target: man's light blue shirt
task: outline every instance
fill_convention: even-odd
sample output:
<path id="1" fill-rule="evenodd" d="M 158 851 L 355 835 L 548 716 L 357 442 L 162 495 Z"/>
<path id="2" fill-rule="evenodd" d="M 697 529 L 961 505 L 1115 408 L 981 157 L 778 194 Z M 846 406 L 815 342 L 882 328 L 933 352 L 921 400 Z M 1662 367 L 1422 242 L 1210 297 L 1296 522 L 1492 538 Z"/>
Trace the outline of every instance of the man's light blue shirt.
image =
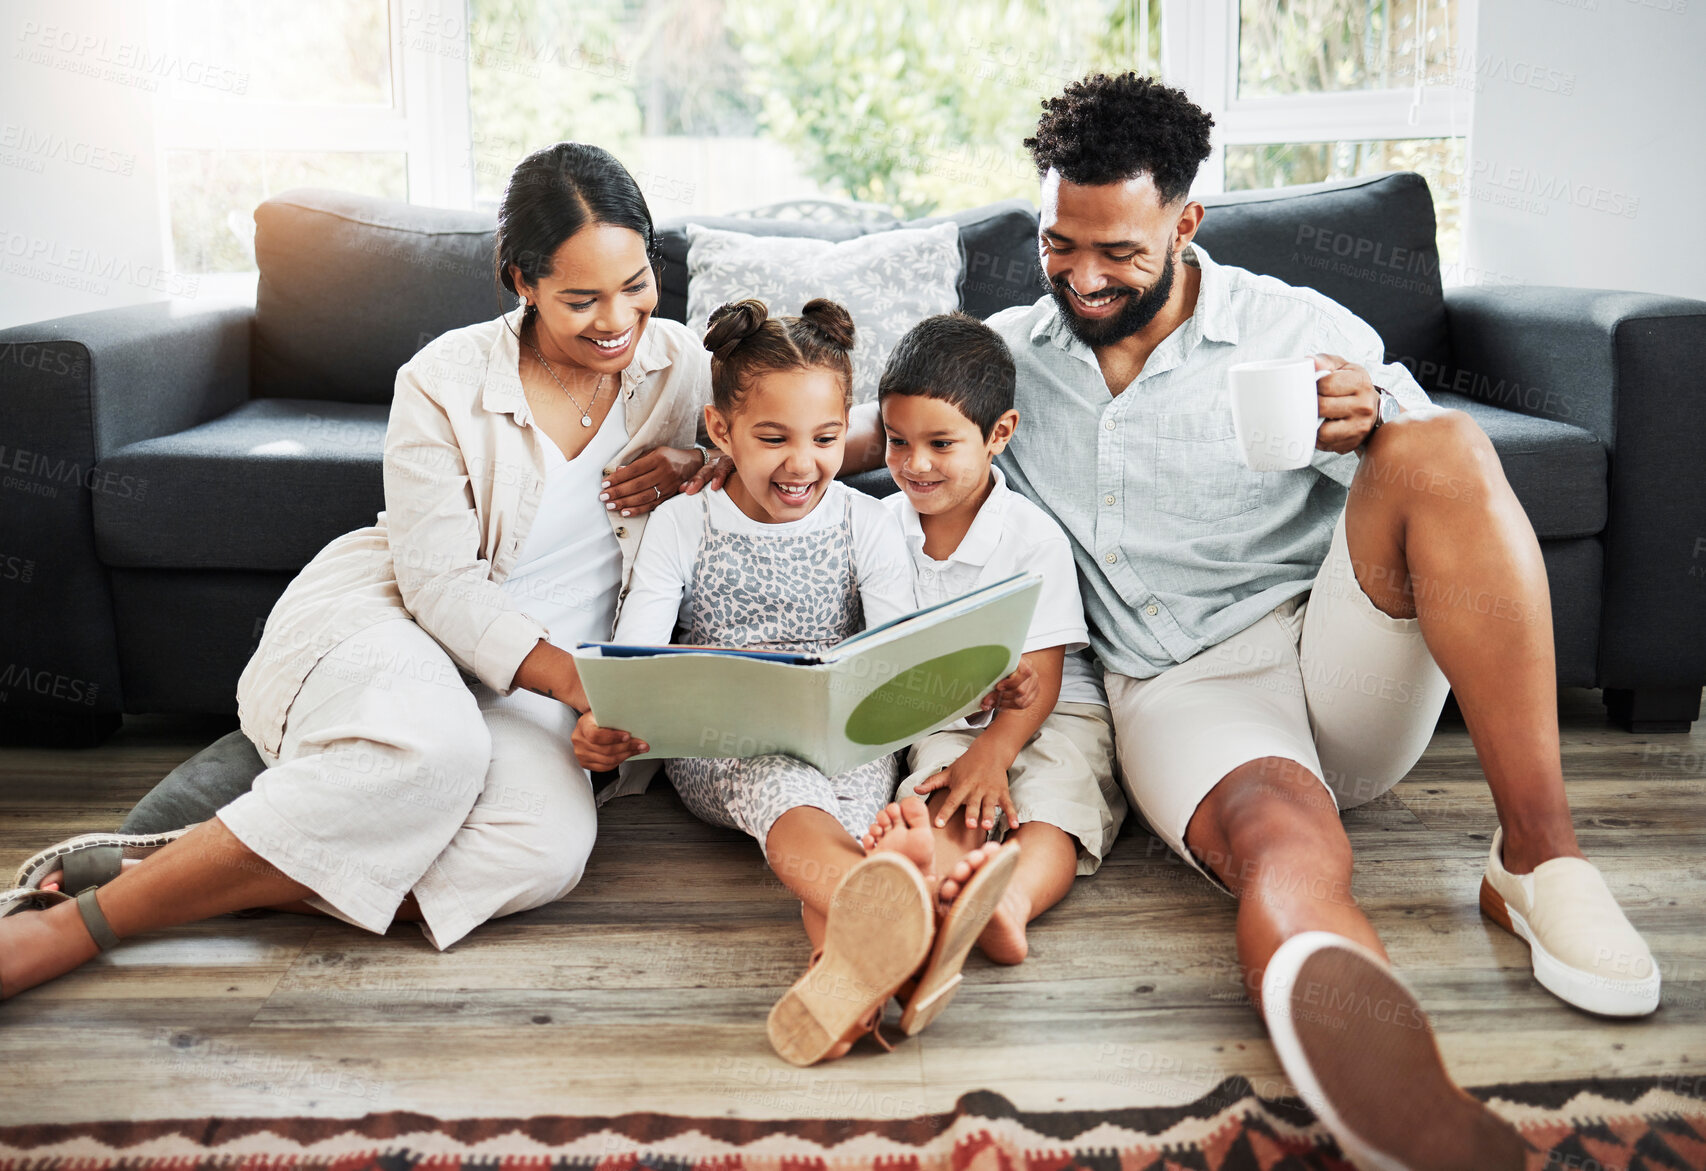
<path id="1" fill-rule="evenodd" d="M 1157 346 L 1138 376 L 1117 396 L 1110 393 L 1093 351 L 1070 332 L 1052 296 L 993 315 L 987 322 L 1007 341 L 1017 368 L 1018 433 L 997 460 L 1012 487 L 1040 505 L 1068 534 L 1079 571 L 1093 649 L 1109 671 L 1149 678 L 1244 629 L 1283 602 L 1310 589 L 1329 544 L 1359 457 L 1317 451 L 1310 467 L 1289 471 L 1258 473 L 1244 466 L 1233 431 L 1226 372 L 1236 363 L 1331 352 L 1361 366 L 1407 410 L 1429 405 L 1425 394 L 1403 366 L 1384 362 L 1384 346 L 1373 328 L 1322 294 L 1214 261 L 1194 242 L 1182 255 L 1202 272 L 1194 313 Z"/>

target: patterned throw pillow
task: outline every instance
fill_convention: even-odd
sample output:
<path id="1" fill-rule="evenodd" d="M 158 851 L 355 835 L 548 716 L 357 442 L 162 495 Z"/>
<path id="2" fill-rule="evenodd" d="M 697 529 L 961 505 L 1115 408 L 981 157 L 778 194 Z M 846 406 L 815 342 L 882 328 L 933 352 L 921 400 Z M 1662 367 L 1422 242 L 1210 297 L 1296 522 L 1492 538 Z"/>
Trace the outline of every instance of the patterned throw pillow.
<path id="1" fill-rule="evenodd" d="M 813 238 L 756 236 L 688 224 L 688 325 L 702 336 L 712 310 L 726 302 L 754 296 L 766 302 L 772 315 L 797 314 L 808 300 L 820 296 L 832 298 L 850 310 L 857 334 L 853 357 L 855 402 L 874 401 L 884 363 L 899 339 L 921 319 L 957 309 L 961 254 L 957 224 L 946 223 L 931 227 L 880 231 L 838 243 Z"/>

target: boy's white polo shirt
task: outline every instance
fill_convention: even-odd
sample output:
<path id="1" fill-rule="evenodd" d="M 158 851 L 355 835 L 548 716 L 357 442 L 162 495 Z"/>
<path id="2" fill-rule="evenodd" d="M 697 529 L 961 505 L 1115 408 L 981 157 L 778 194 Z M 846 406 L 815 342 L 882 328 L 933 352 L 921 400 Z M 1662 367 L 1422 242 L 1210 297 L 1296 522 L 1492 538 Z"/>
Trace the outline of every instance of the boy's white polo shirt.
<path id="1" fill-rule="evenodd" d="M 1068 539 L 1056 523 L 1036 505 L 1008 488 L 1001 470 L 992 466 L 993 487 L 958 547 L 943 561 L 924 553 L 925 537 L 919 515 L 902 490 L 884 500 L 901 524 L 912 556 L 920 608 L 946 601 L 1022 572 L 1036 572 L 1044 582 L 1023 648 L 1026 653 L 1061 645 L 1067 652 L 1059 701 L 1106 705 L 1099 675 L 1084 652 L 1089 640 L 1075 564 Z"/>

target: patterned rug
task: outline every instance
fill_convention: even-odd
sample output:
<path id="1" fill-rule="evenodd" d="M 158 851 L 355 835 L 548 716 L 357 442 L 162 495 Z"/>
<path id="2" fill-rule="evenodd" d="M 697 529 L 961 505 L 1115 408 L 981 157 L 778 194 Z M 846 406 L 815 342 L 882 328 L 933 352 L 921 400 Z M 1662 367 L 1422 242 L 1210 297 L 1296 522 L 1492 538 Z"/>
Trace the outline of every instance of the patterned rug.
<path id="1" fill-rule="evenodd" d="M 632 1114 L 609 1118 L 441 1119 L 400 1111 L 356 1119 L 213 1119 L 0 1127 L 0 1171 L 319 1171 L 641 1171 L 1193 1171 L 1349 1171 L 1336 1146 L 1298 1101 L 1260 1099 L 1243 1078 L 1233 1077 L 1191 1105 L 1096 1112 L 1023 1112 L 993 1092 L 967 1093 L 950 1113 L 899 1120 L 822 1119 L 770 1121 Z M 1582 1081 L 1486 1087 L 1473 1092 L 1519 1128 L 1535 1151 L 1530 1167 L 1569 1171 L 1706 1171 L 1706 1077 Z"/>

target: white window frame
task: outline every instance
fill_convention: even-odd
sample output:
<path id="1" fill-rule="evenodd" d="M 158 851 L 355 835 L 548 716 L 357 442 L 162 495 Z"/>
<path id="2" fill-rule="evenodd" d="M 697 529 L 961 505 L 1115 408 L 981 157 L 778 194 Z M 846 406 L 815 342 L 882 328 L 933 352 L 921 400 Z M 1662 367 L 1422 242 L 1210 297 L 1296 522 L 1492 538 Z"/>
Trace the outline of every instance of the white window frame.
<path id="1" fill-rule="evenodd" d="M 173 250 L 164 153 L 174 150 L 338 151 L 400 153 L 405 156 L 409 202 L 464 210 L 475 206 L 467 62 L 469 18 L 466 0 L 388 0 L 392 103 L 388 105 L 336 105 L 254 101 L 242 97 L 156 95 L 153 100 L 156 148 L 163 163 L 157 169 L 162 238 L 167 256 Z M 148 35 L 151 46 L 172 44 L 170 0 L 148 0 Z"/>
<path id="2" fill-rule="evenodd" d="M 1216 195 L 1225 192 L 1225 148 L 1230 145 L 1463 137 L 1468 136 L 1473 105 L 1473 69 L 1462 84 L 1352 91 L 1240 99 L 1237 95 L 1239 0 L 1168 0 L 1162 19 L 1162 63 L 1167 83 L 1179 88 L 1215 118 L 1213 153 L 1199 172 L 1192 194 Z M 1452 65 L 1452 79 L 1459 80 L 1458 62 L 1473 62 L 1477 0 L 1458 0 L 1459 39 Z"/>

